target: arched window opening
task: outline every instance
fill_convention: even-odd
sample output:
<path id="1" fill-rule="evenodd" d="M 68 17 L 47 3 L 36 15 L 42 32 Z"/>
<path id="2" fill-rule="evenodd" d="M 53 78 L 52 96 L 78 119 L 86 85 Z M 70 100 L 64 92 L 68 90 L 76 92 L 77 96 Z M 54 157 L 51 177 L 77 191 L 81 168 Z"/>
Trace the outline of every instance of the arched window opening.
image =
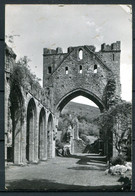
<path id="1" fill-rule="evenodd" d="M 115 59 L 115 55 L 113 53 L 113 62 Z"/>
<path id="2" fill-rule="evenodd" d="M 65 67 L 65 73 L 68 74 L 68 67 Z"/>
<path id="3" fill-rule="evenodd" d="M 83 58 L 83 50 L 81 48 L 79 51 L 79 59 L 82 60 Z"/>
<path id="4" fill-rule="evenodd" d="M 80 68 L 79 73 L 82 74 L 82 66 L 80 64 Z"/>
<path id="5" fill-rule="evenodd" d="M 48 69 L 48 73 L 51 74 L 52 72 L 51 66 L 49 66 Z"/>
<path id="6" fill-rule="evenodd" d="M 97 65 L 94 65 L 94 73 L 97 73 Z"/>

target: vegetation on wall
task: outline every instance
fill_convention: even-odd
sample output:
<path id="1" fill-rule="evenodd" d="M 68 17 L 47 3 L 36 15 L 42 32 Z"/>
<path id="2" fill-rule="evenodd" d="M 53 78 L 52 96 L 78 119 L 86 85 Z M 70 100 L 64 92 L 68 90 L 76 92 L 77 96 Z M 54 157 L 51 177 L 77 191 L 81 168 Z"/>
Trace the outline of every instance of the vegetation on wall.
<path id="1" fill-rule="evenodd" d="M 103 101 L 106 106 L 107 109 L 110 109 L 108 108 L 118 103 L 120 98 L 116 96 L 118 95 L 115 94 L 116 88 L 116 82 L 113 76 L 109 76 L 111 77 L 109 78 L 107 84 L 105 88 L 103 97 Z"/>
<path id="2" fill-rule="evenodd" d="M 29 61 L 28 57 L 24 56 L 24 57 L 19 59 L 14 65 L 12 71 L 10 81 L 11 88 L 9 100 L 10 102 L 10 108 L 12 123 L 12 128 L 10 129 L 16 130 L 16 127 L 22 125 L 23 124 L 26 113 L 26 109 L 24 105 L 24 97 L 23 93 L 25 92 L 29 92 L 36 96 L 37 98 L 41 95 L 37 93 L 39 92 L 40 94 L 42 92 L 42 89 L 39 83 L 39 79 L 33 74 L 31 72 L 28 64 L 29 64 L 30 59 Z M 20 129 L 19 127 L 18 130 L 14 135 L 14 137 L 19 133 Z M 20 122 L 20 125 L 19 124 Z"/>
<path id="3" fill-rule="evenodd" d="M 41 87 L 39 83 L 39 79 L 35 76 L 37 75 L 32 74 L 30 70 L 29 65 L 28 65 L 30 61 L 28 58 L 29 57 L 24 56 L 23 58 L 20 58 L 13 68 L 12 79 L 18 83 L 18 85 L 24 87 L 24 89 L 30 91 L 36 89 L 36 90 L 39 89 L 41 90 Z"/>
<path id="4" fill-rule="evenodd" d="M 130 160 L 131 158 L 131 138 L 132 122 L 132 118 L 131 120 L 132 114 L 131 116 L 132 110 L 131 103 L 129 103 L 125 101 L 120 101 L 120 102 L 114 105 L 107 111 L 106 111 L 99 116 L 96 120 L 100 129 L 101 135 L 101 139 L 102 139 L 104 143 L 111 137 L 113 136 L 113 144 L 111 145 L 114 145 L 118 153 L 118 155 L 123 155 L 126 159 Z"/>

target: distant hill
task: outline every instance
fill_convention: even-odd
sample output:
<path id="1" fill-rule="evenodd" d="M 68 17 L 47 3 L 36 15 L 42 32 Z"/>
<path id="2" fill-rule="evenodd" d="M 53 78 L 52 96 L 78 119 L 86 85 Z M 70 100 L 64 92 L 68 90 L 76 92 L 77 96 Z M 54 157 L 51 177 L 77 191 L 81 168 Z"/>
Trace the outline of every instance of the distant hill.
<path id="1" fill-rule="evenodd" d="M 78 103 L 74 102 L 69 102 L 64 108 L 62 111 L 62 114 L 64 114 L 68 113 L 72 115 L 73 116 L 80 116 L 84 117 L 82 116 L 89 118 L 89 119 L 93 119 L 97 117 L 100 113 L 100 112 L 99 108 L 92 106 Z"/>
<path id="2" fill-rule="evenodd" d="M 92 106 L 78 103 L 74 102 L 69 102 L 64 108 L 61 113 L 59 120 L 58 127 L 57 139 L 58 139 L 63 142 L 65 141 L 66 136 L 66 132 L 68 129 L 70 123 L 73 125 L 74 120 L 73 119 L 77 118 L 78 120 L 78 129 L 79 137 L 86 143 L 84 144 L 89 144 L 96 140 L 99 135 L 99 129 L 97 125 L 98 124 L 95 124 L 93 120 L 99 116 L 100 115 L 100 111 L 99 108 Z M 94 141 L 93 139 L 94 137 Z"/>

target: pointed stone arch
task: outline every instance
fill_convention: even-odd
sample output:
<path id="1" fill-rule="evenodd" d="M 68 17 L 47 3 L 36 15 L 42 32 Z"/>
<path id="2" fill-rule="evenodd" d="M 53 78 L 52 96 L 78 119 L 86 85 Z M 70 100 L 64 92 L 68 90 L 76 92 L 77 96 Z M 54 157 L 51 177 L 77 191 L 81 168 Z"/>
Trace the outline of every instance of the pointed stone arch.
<path id="1" fill-rule="evenodd" d="M 69 92 L 64 96 L 62 98 L 56 106 L 56 110 L 57 112 L 61 111 L 68 102 L 74 98 L 81 95 L 89 99 L 95 103 L 99 108 L 101 112 L 106 109 L 105 105 L 104 104 L 100 98 L 96 96 L 96 95 L 89 91 L 85 89 L 77 88 L 79 89 L 74 89 L 74 90 Z"/>
<path id="2" fill-rule="evenodd" d="M 47 158 L 52 158 L 52 152 L 53 148 L 52 150 L 53 140 L 53 117 L 51 113 L 50 113 L 48 118 L 47 129 Z"/>
<path id="3" fill-rule="evenodd" d="M 21 162 L 22 162 L 21 151 L 22 153 L 23 143 L 23 138 L 24 134 L 23 130 L 24 120 L 24 114 L 25 110 L 24 105 L 24 100 L 21 89 L 18 84 L 17 84 L 13 82 L 11 86 L 11 90 L 9 98 L 10 102 L 10 111 L 12 124 L 9 131 L 10 132 L 10 136 L 12 141 L 11 147 L 9 151 L 8 156 L 7 158 L 11 161 L 17 164 Z"/>
<path id="4" fill-rule="evenodd" d="M 27 111 L 27 123 L 26 140 L 26 157 L 27 161 L 32 162 L 34 162 L 36 158 L 35 152 L 36 146 L 36 134 L 37 126 L 36 128 L 37 124 L 36 126 L 37 120 L 37 111 L 35 102 L 33 98 L 31 98 L 28 104 Z"/>
<path id="5" fill-rule="evenodd" d="M 44 108 L 42 107 L 40 111 L 39 118 L 39 135 L 38 139 L 39 137 L 38 142 L 39 140 L 38 145 L 38 159 L 41 160 L 45 160 L 46 140 L 46 113 Z"/>

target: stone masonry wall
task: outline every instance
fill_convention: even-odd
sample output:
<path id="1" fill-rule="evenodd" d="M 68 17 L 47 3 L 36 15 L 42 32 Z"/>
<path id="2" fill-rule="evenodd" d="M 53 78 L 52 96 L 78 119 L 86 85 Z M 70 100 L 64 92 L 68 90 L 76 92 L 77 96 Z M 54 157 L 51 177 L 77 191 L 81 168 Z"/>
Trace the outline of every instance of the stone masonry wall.
<path id="1" fill-rule="evenodd" d="M 53 110 L 55 111 L 59 104 L 61 100 L 69 94 L 73 92 L 77 89 L 81 91 L 85 90 L 94 97 L 93 101 L 100 100 L 98 101 L 102 102 L 104 91 L 108 81 L 110 77 L 114 77 L 116 84 L 117 88 L 115 93 L 120 97 L 120 42 L 116 42 L 110 46 L 103 44 L 100 52 L 95 52 L 95 46 L 84 46 L 72 47 L 68 48 L 68 53 L 61 54 L 59 55 L 54 53 L 48 54 L 44 48 L 44 56 L 43 54 L 44 62 L 44 79 L 43 84 L 44 82 L 44 89 L 46 84 L 50 90 L 51 94 Z M 79 53 L 81 49 L 83 54 L 82 60 L 79 57 Z M 48 67 L 52 67 L 51 73 L 47 72 Z M 49 63 L 53 60 L 55 65 L 55 70 L 53 64 Z M 60 59 L 62 59 L 61 61 L 60 63 Z"/>
<path id="2" fill-rule="evenodd" d="M 17 65 L 15 60 L 16 56 L 12 49 L 6 45 L 5 52 L 5 160 L 13 162 L 16 164 L 25 164 L 29 162 L 33 162 L 37 163 L 37 162 L 46 160 L 49 157 L 53 158 L 55 155 L 55 135 L 57 131 L 56 126 L 57 120 L 51 110 L 50 104 L 50 98 L 47 94 L 45 90 L 41 88 L 37 88 L 36 83 L 29 83 L 29 78 L 31 75 L 27 76 L 24 72 L 25 67 L 21 69 L 21 66 Z M 50 154 L 48 154 L 47 148 L 48 142 L 47 138 L 49 115 L 52 115 L 52 128 L 49 133 L 52 135 L 50 143 Z M 18 73 L 21 73 L 21 77 L 16 77 Z M 13 71 L 16 66 L 16 72 Z M 31 74 L 30 73 L 26 71 L 26 73 Z M 29 150 L 29 156 L 28 153 L 28 148 Z"/>

